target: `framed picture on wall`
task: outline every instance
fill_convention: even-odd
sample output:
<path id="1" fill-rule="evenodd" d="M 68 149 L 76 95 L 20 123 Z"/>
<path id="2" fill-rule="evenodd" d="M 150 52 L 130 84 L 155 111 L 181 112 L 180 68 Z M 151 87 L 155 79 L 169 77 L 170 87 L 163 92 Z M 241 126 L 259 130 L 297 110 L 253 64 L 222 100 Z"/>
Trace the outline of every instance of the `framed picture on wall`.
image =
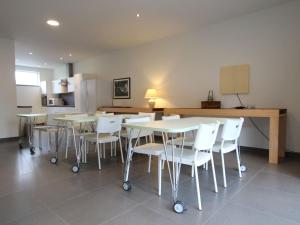
<path id="1" fill-rule="evenodd" d="M 131 86 L 130 77 L 126 77 L 128 78 L 124 78 L 114 79 L 113 82 L 113 98 L 116 99 L 130 99 L 131 97 Z"/>

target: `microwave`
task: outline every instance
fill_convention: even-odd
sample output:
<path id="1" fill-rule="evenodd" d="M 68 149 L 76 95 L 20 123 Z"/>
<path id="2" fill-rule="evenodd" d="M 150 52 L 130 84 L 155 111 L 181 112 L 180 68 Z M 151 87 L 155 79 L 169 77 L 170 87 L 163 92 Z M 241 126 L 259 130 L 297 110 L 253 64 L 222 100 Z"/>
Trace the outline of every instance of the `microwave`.
<path id="1" fill-rule="evenodd" d="M 63 103 L 63 99 L 59 98 L 49 98 L 48 101 L 48 105 L 51 106 L 60 106 L 65 105 Z"/>

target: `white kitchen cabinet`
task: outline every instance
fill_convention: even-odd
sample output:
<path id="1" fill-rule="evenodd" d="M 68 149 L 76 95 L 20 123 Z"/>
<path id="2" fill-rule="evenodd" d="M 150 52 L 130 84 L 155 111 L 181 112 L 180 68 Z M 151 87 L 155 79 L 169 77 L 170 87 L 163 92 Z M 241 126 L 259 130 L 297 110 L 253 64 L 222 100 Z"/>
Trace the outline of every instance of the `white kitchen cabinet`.
<path id="1" fill-rule="evenodd" d="M 75 86 L 74 77 L 70 77 L 72 78 L 68 78 L 68 92 L 70 93 L 71 92 L 75 92 Z"/>
<path id="2" fill-rule="evenodd" d="M 52 92 L 53 94 L 57 94 L 61 93 L 61 80 L 53 80 L 52 83 Z"/>
<path id="3" fill-rule="evenodd" d="M 46 95 L 47 93 L 47 82 L 45 81 L 41 81 L 40 84 L 41 90 L 41 94 Z"/>

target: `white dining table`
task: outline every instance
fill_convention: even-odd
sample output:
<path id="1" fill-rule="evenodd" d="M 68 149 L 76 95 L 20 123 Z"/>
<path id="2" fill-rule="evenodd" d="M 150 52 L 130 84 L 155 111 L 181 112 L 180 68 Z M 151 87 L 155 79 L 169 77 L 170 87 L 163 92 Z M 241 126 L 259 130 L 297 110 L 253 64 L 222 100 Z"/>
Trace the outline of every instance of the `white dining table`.
<path id="1" fill-rule="evenodd" d="M 174 160 L 167 159 L 167 148 L 171 148 L 174 156 L 174 151 L 175 147 L 174 144 L 168 145 L 166 138 L 169 134 L 182 134 L 182 145 L 181 147 L 183 152 L 184 141 L 186 132 L 197 130 L 201 124 L 220 123 L 222 126 L 228 118 L 204 117 L 190 117 L 177 120 L 162 120 L 156 121 L 142 122 L 123 124 L 122 127 L 140 130 L 146 130 L 158 132 L 161 132 L 163 138 L 164 152 L 166 158 L 170 180 L 172 190 L 173 204 L 173 210 L 178 213 L 185 211 L 184 203 L 178 200 L 177 197 L 179 186 L 179 179 L 181 164 L 175 165 Z M 129 171 L 132 152 L 133 147 L 129 146 L 124 170 L 123 179 L 123 188 L 126 192 L 131 189 L 131 184 L 129 180 Z M 174 161 L 172 162 L 172 169 L 169 164 L 170 161 Z M 175 135 L 171 135 L 172 138 Z"/>
<path id="2" fill-rule="evenodd" d="M 69 126 L 73 126 L 75 124 L 79 124 L 80 141 L 79 146 L 79 151 L 77 151 L 76 161 L 77 162 L 73 165 L 72 170 L 74 173 L 78 173 L 80 169 L 80 164 L 81 160 L 86 163 L 86 159 L 81 157 L 82 155 L 83 150 L 84 134 L 87 123 L 88 124 L 92 126 L 96 123 L 99 117 L 121 116 L 123 120 L 131 118 L 133 118 L 146 117 L 141 115 L 135 114 L 119 114 L 115 115 L 107 114 L 100 114 L 96 116 L 94 115 L 86 115 L 78 116 L 74 115 L 70 116 L 66 115 L 66 116 L 54 118 L 55 121 L 59 122 L 60 127 L 61 125 L 65 127 L 65 135 L 67 135 L 67 130 Z M 54 164 L 58 163 L 58 146 L 59 144 L 57 142 L 56 146 L 55 155 L 51 157 L 50 162 Z M 58 137 L 55 139 L 58 140 Z"/>
<path id="3" fill-rule="evenodd" d="M 24 142 L 22 139 L 23 135 L 22 134 L 22 120 L 23 118 L 26 125 L 27 123 L 27 130 L 28 142 L 31 154 L 35 154 L 35 149 L 32 142 L 33 140 L 33 129 L 34 125 L 37 121 L 38 118 L 47 117 L 47 114 L 43 113 L 28 113 L 26 114 L 18 114 L 15 116 L 19 117 L 19 133 L 20 137 L 19 144 L 20 149 L 21 149 L 25 146 L 23 146 Z"/>

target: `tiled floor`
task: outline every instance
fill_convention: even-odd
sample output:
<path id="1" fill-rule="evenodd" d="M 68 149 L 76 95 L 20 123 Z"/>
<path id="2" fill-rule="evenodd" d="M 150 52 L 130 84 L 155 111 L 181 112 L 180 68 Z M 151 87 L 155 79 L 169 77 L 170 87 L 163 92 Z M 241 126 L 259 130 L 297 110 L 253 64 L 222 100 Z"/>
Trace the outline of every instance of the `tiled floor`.
<path id="1" fill-rule="evenodd" d="M 195 180 L 190 177 L 190 168 L 185 167 L 182 172 L 180 187 L 180 197 L 186 204 L 188 209 L 183 215 L 174 214 L 171 209 L 171 202 L 170 187 L 167 170 L 164 172 L 163 185 L 163 193 L 161 197 L 156 196 L 157 171 L 154 159 L 150 176 L 146 171 L 147 164 L 145 158 L 135 158 L 131 172 L 130 179 L 134 188 L 129 192 L 124 192 L 121 188 L 122 166 L 119 159 L 109 157 L 102 163 L 103 170 L 98 173 L 95 153 L 91 153 L 88 157 L 88 165 L 83 165 L 79 174 L 72 174 L 70 169 L 74 159 L 65 160 L 61 159 L 57 166 L 49 164 L 49 153 L 38 153 L 32 157 L 27 149 L 19 151 L 17 142 L 0 143 L 0 224 L 39 225 L 96 225 L 100 224 L 115 225 L 120 224 L 125 225 L 176 224 L 204 224 L 211 225 L 260 224 L 264 225 L 269 224 L 300 224 L 300 159 L 293 157 L 288 158 L 281 164 L 277 166 L 267 164 L 267 153 L 254 151 L 242 151 L 242 160 L 248 167 L 248 171 L 240 180 L 234 168 L 235 164 L 234 155 L 229 154 L 226 158 L 228 179 L 228 189 L 222 188 L 222 179 L 219 156 L 215 156 L 219 193 L 214 193 L 211 172 L 199 170 L 203 208 L 201 212 L 197 210 Z"/>

